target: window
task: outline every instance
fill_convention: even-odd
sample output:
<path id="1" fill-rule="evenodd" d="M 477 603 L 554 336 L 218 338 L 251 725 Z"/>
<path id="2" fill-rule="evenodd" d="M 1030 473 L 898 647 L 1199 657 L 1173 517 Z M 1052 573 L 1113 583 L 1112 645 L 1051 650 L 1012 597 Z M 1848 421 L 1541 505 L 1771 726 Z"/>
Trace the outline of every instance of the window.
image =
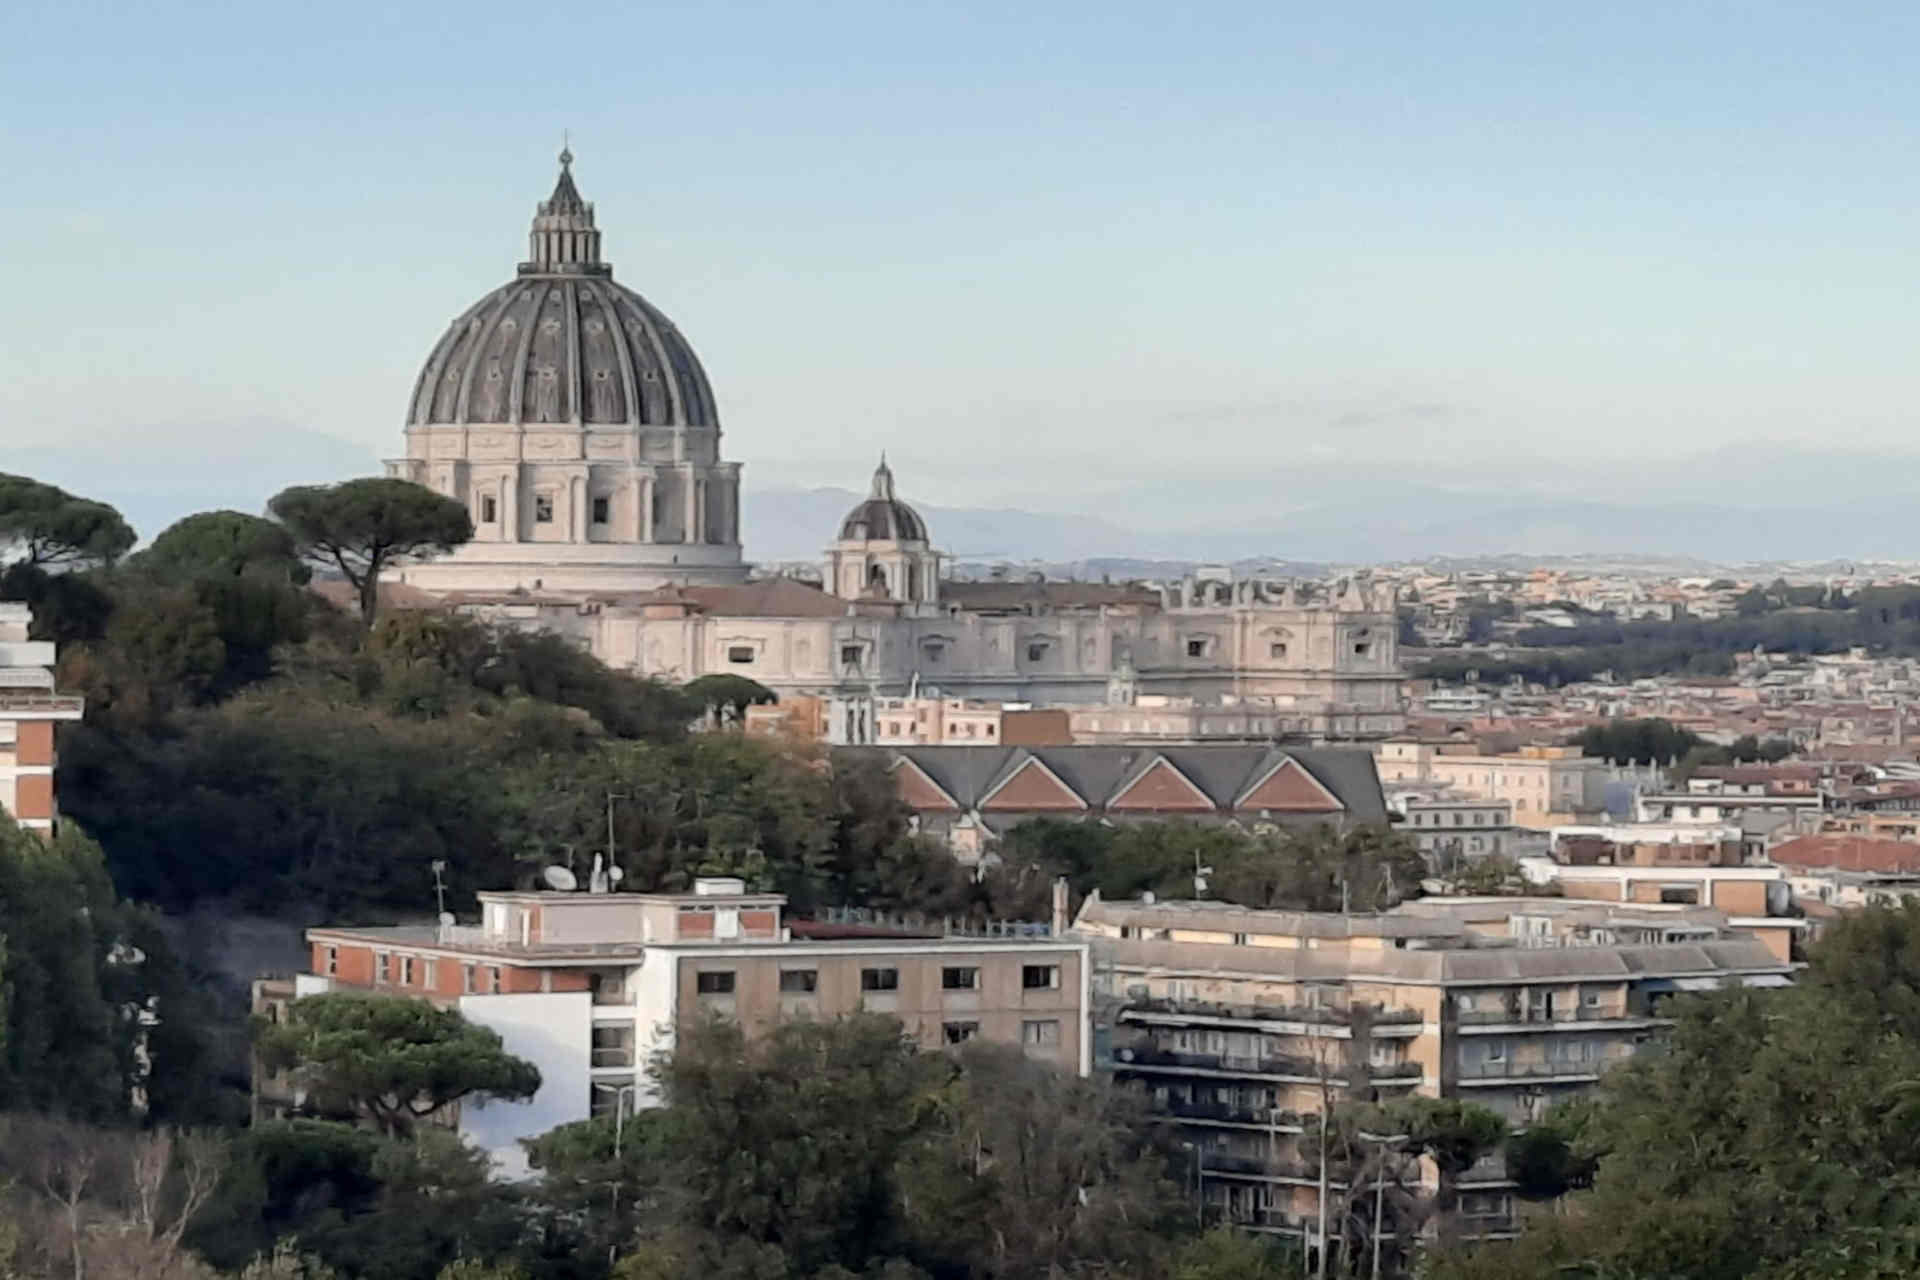
<path id="1" fill-rule="evenodd" d="M 414 984 L 415 972 L 415 958 L 410 955 L 400 957 L 399 975 L 399 984 L 405 986 L 410 986 Z"/>
<path id="2" fill-rule="evenodd" d="M 437 965 L 435 959 L 427 958 L 422 961 L 422 986 L 429 990 L 433 990 L 437 984 Z"/>
<path id="3" fill-rule="evenodd" d="M 976 990 L 979 986 L 979 969 L 972 967 L 945 967 L 942 971 L 942 986 L 944 990 Z"/>
<path id="4" fill-rule="evenodd" d="M 1031 1047 L 1057 1047 L 1060 1042 L 1060 1022 L 1056 1020 L 1029 1020 L 1022 1023 L 1022 1044 Z"/>
<path id="5" fill-rule="evenodd" d="M 897 991 L 899 984 L 899 977 L 897 968 L 870 968 L 861 970 L 861 989 L 865 992 L 888 992 Z"/>
<path id="6" fill-rule="evenodd" d="M 944 659 L 945 645 L 940 643 L 928 643 L 923 646 L 923 655 L 928 664 L 937 665 Z"/>
<path id="7" fill-rule="evenodd" d="M 498 966 L 489 966 L 486 972 L 486 992 L 492 994 L 499 994 L 502 989 L 502 969 Z"/>
<path id="8" fill-rule="evenodd" d="M 958 1045 L 974 1039 L 978 1036 L 980 1023 L 973 1021 L 943 1022 L 943 1035 L 945 1043 L 949 1045 Z"/>
<path id="9" fill-rule="evenodd" d="M 1485 1061 L 1490 1062 L 1503 1062 L 1506 1056 L 1504 1043 L 1499 1041 L 1491 1041 L 1485 1045 Z"/>
<path id="10" fill-rule="evenodd" d="M 729 969 L 722 971 L 704 971 L 696 974 L 696 992 L 702 995 L 732 995 L 735 990 L 735 973 Z"/>
<path id="11" fill-rule="evenodd" d="M 1189 658 L 1201 658 L 1206 656 L 1206 643 L 1205 639 L 1189 639 L 1186 643 L 1186 653 Z"/>
<path id="12" fill-rule="evenodd" d="M 1023 988 L 1027 990 L 1048 989 L 1058 989 L 1060 985 L 1060 967 L 1056 965 L 1024 965 L 1022 971 Z"/>
<path id="13" fill-rule="evenodd" d="M 338 971 L 338 955 L 337 948 L 329 946 L 323 949 L 323 973 L 328 976 L 335 976 Z"/>
<path id="14" fill-rule="evenodd" d="M 1270 659 L 1285 659 L 1288 655 L 1287 643 L 1275 641 L 1269 644 Z"/>
<path id="15" fill-rule="evenodd" d="M 1044 642 L 1032 642 L 1027 645 L 1027 659 L 1031 662 L 1039 662 L 1045 659 L 1049 646 Z"/>
<path id="16" fill-rule="evenodd" d="M 497 518 L 497 499 L 492 495 L 483 495 L 480 502 L 480 517 L 482 523 L 493 523 Z"/>
<path id="17" fill-rule="evenodd" d="M 1242 932 L 1232 934 L 1232 939 L 1233 945 L 1244 946 L 1249 945 L 1249 934 Z"/>
<path id="18" fill-rule="evenodd" d="M 382 984 L 391 983 L 392 958 L 388 952 L 375 952 L 375 982 Z"/>
<path id="19" fill-rule="evenodd" d="M 728 647 L 727 656 L 729 662 L 735 664 L 751 664 L 755 659 L 755 647 L 750 645 L 736 645 Z"/>
<path id="20" fill-rule="evenodd" d="M 471 994 L 480 991 L 477 982 L 477 967 L 471 963 L 462 965 L 462 986 L 463 992 Z"/>
<path id="21" fill-rule="evenodd" d="M 857 667 L 861 664 L 861 646 L 854 644 L 841 646 L 840 653 L 840 661 L 844 666 Z"/>
<path id="22" fill-rule="evenodd" d="M 602 496 L 593 498 L 591 504 L 591 518 L 593 523 L 600 524 L 607 524 L 610 519 L 610 502 L 609 498 Z"/>
<path id="23" fill-rule="evenodd" d="M 811 994 L 817 991 L 817 969 L 781 969 L 779 977 L 779 988 L 782 993 L 799 994 Z"/>
<path id="24" fill-rule="evenodd" d="M 536 523 L 547 524 L 552 523 L 554 518 L 554 504 L 552 495 L 535 495 L 534 504 L 534 518 Z"/>
<path id="25" fill-rule="evenodd" d="M 1365 657 L 1369 656 L 1371 648 L 1371 642 L 1365 641 L 1360 641 L 1353 644 L 1353 652 L 1356 657 Z"/>

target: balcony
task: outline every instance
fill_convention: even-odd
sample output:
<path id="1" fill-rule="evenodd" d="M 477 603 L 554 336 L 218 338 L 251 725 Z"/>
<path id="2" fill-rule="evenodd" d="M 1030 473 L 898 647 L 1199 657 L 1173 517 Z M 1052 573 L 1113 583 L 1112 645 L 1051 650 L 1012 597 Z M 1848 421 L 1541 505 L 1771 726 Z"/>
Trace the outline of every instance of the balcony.
<path id="1" fill-rule="evenodd" d="M 1389 1081 L 1418 1082 L 1424 1077 L 1424 1067 L 1418 1062 L 1404 1061 L 1400 1062 L 1368 1066 L 1368 1076 L 1375 1081 Z"/>
<path id="2" fill-rule="evenodd" d="M 1462 1034 L 1483 1034 L 1492 1029 L 1507 1030 L 1520 1033 L 1584 1029 L 1627 1029 L 1639 1027 L 1667 1025 L 1669 1020 L 1649 1016 L 1644 1009 L 1627 1009 L 1582 1008 L 1556 1011 L 1550 1016 L 1542 1012 L 1527 1013 L 1510 1009 L 1458 1011 L 1455 1016 L 1458 1029 Z"/>
<path id="3" fill-rule="evenodd" d="M 1296 1132 L 1300 1129 L 1300 1117 L 1292 1111 L 1236 1106 L 1220 1102 L 1171 1100 L 1164 1106 L 1164 1114 L 1178 1119 L 1236 1124 Z"/>
<path id="4" fill-rule="evenodd" d="M 1456 1070 L 1456 1080 L 1461 1086 L 1525 1080 L 1554 1080 L 1571 1083 L 1596 1081 L 1613 1064 L 1612 1060 L 1601 1059 L 1585 1061 L 1505 1061 L 1460 1062 Z"/>
<path id="5" fill-rule="evenodd" d="M 1152 1070 L 1173 1070 L 1188 1069 L 1226 1075 L 1271 1076 L 1310 1082 L 1319 1081 L 1322 1069 L 1331 1072 L 1327 1077 L 1328 1083 L 1342 1085 L 1346 1083 L 1342 1068 L 1332 1065 L 1322 1068 L 1309 1059 L 1280 1056 L 1266 1057 L 1248 1055 L 1181 1052 L 1150 1046 L 1129 1046 L 1114 1050 L 1115 1069 L 1122 1071 L 1137 1068 Z"/>
<path id="6" fill-rule="evenodd" d="M 591 1065 L 594 1069 L 617 1068 L 632 1068 L 635 1064 L 635 1053 L 632 1045 L 623 1046 L 596 1046 L 591 1049 Z"/>
<path id="7" fill-rule="evenodd" d="M 1318 1183 L 1320 1171 L 1317 1163 L 1238 1154 L 1216 1151 L 1203 1151 L 1199 1161 L 1201 1172 L 1243 1176 L 1281 1181 Z M 1346 1182 L 1338 1177 L 1329 1179 L 1329 1188 L 1346 1188 Z"/>
<path id="8" fill-rule="evenodd" d="M 1351 1026 L 1355 1016 L 1355 1009 L 1304 1005 L 1242 1004 L 1160 998 L 1130 1000 L 1121 1009 L 1121 1017 L 1133 1014 L 1153 1015 L 1153 1020 L 1213 1022 L 1287 1022 L 1321 1026 Z M 1417 1010 L 1391 1009 L 1374 1012 L 1372 1022 L 1374 1026 L 1420 1024 L 1425 1018 Z"/>

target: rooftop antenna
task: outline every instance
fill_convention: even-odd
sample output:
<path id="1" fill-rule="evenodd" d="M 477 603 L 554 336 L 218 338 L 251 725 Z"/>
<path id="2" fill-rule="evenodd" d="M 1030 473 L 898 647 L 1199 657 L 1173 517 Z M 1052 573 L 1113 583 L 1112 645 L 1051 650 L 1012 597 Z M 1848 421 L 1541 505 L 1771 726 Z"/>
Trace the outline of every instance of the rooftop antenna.
<path id="1" fill-rule="evenodd" d="M 442 919 L 442 923 L 446 923 L 445 895 L 446 889 L 443 878 L 443 874 L 447 865 L 445 860 L 437 859 L 432 861 L 430 865 L 433 878 L 436 897 L 437 910 Z"/>
<path id="2" fill-rule="evenodd" d="M 623 878 L 623 873 L 617 864 L 617 855 L 615 835 L 615 819 L 614 800 L 628 798 L 630 794 L 608 791 L 607 796 L 607 861 L 609 865 L 608 879 L 609 885 L 616 884 Z"/>

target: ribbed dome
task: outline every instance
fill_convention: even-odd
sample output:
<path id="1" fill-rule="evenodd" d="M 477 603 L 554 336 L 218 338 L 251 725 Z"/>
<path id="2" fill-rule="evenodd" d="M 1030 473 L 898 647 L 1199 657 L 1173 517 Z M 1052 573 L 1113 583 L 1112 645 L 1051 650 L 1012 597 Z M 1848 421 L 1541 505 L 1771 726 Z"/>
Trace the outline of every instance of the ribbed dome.
<path id="1" fill-rule="evenodd" d="M 914 509 L 895 496 L 893 476 L 883 457 L 875 473 L 870 497 L 854 508 L 843 521 L 839 535 L 840 541 L 868 541 L 927 542 L 929 538 L 926 524 Z"/>
<path id="2" fill-rule="evenodd" d="M 600 255 L 592 205 L 579 197 L 570 173 L 571 154 L 562 152 L 562 170 L 552 197 L 539 205 L 531 233 L 532 260 L 521 264 L 519 278 L 493 291 L 455 320 L 433 351 L 416 384 L 407 419 L 409 426 L 562 423 L 620 426 L 717 427 L 718 421 L 710 385 L 691 347 L 667 318 L 636 293 L 615 283 Z"/>

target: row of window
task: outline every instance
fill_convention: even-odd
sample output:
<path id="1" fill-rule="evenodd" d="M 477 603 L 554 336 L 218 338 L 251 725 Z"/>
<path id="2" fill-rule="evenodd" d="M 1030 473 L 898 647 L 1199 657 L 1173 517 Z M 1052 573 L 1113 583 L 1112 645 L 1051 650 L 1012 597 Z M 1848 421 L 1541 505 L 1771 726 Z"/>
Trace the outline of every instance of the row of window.
<path id="1" fill-rule="evenodd" d="M 535 524 L 553 523 L 555 508 L 553 495 L 536 494 L 533 501 Z M 479 500 L 478 523 L 491 524 L 498 520 L 498 500 L 493 494 L 481 495 Z M 591 501 L 591 523 L 604 525 L 610 522 L 610 499 L 606 497 L 593 497 Z"/>
<path id="2" fill-rule="evenodd" d="M 1411 816 L 1413 826 L 1423 826 L 1427 825 L 1440 826 L 1446 825 L 1446 814 L 1414 811 Z M 1491 822 L 1497 824 L 1497 813 L 1490 814 L 1484 811 L 1476 811 L 1471 814 L 1471 824 L 1476 826 L 1485 825 Z M 1451 825 L 1456 826 L 1466 825 L 1465 816 L 1460 811 L 1452 811 L 1451 816 Z"/>
<path id="3" fill-rule="evenodd" d="M 696 992 L 702 995 L 732 995 L 736 990 L 735 970 L 707 969 L 696 974 Z M 779 976 L 779 990 L 788 994 L 811 994 L 817 992 L 818 970 L 811 968 L 781 968 Z M 1022 970 L 1023 990 L 1058 990 L 1061 984 L 1060 965 L 1023 965 Z M 942 968 L 942 989 L 950 991 L 980 990 L 981 985 L 980 968 L 968 966 L 950 966 Z M 860 980 L 862 992 L 893 992 L 899 989 L 899 969 L 892 967 L 862 968 Z"/>
<path id="4" fill-rule="evenodd" d="M 438 988 L 438 961 L 432 957 L 418 957 L 412 954 L 374 951 L 374 985 L 417 987 L 431 991 Z M 466 962 L 461 966 L 463 994 L 499 994 L 502 989 L 502 972 L 499 966 L 482 966 Z M 325 977 L 337 977 L 339 970 L 339 955 L 337 947 L 329 946 L 323 949 L 322 968 Z"/>

